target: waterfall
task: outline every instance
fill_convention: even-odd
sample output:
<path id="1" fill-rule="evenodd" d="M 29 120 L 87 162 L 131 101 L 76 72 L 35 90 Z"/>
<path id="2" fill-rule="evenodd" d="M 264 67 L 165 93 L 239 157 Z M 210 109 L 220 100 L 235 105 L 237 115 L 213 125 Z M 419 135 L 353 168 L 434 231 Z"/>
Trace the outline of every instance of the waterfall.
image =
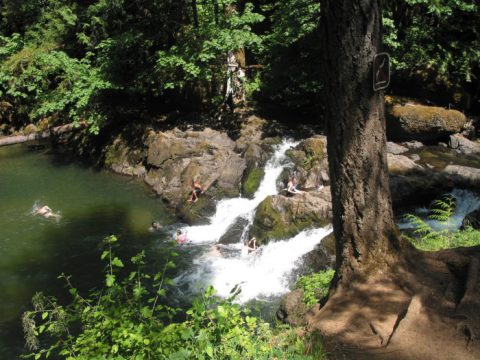
<path id="1" fill-rule="evenodd" d="M 271 242 L 248 255 L 242 252 L 243 244 L 241 240 L 237 243 L 228 245 L 220 245 L 218 250 L 213 250 L 211 244 L 216 243 L 227 230 L 239 217 L 247 220 L 246 231 L 251 224 L 257 207 L 267 196 L 277 194 L 277 179 L 285 167 L 289 165 L 285 152 L 297 143 L 290 141 L 285 141 L 277 147 L 272 157 L 265 166 L 265 174 L 253 199 L 239 198 L 222 200 L 217 205 L 216 213 L 211 217 L 208 225 L 187 227 L 183 229 L 186 234 L 191 246 L 198 246 L 203 249 L 192 261 L 192 266 L 185 272 L 175 279 L 180 288 L 186 288 L 187 293 L 193 293 L 199 288 L 212 284 L 220 296 L 226 297 L 236 285 L 240 285 L 242 290 L 237 300 L 242 302 L 261 297 L 278 296 L 288 291 L 289 287 L 288 275 L 296 268 L 297 263 L 304 255 L 313 250 L 320 241 L 332 231 L 330 226 L 323 228 L 307 230 L 300 233 L 294 237 L 283 241 Z"/>
<path id="2" fill-rule="evenodd" d="M 216 212 L 209 220 L 209 225 L 187 227 L 181 230 L 187 234 L 188 242 L 197 243 L 210 243 L 217 242 L 229 227 L 240 217 L 247 219 L 250 224 L 253 219 L 256 207 L 268 196 L 273 195 L 277 193 L 277 187 L 276 182 L 287 162 L 287 158 L 285 152 L 291 147 L 297 145 L 294 142 L 285 140 L 276 150 L 271 158 L 267 163 L 265 167 L 265 175 L 258 189 L 254 195 L 253 199 L 241 198 L 242 197 L 222 200 L 217 203 Z"/>

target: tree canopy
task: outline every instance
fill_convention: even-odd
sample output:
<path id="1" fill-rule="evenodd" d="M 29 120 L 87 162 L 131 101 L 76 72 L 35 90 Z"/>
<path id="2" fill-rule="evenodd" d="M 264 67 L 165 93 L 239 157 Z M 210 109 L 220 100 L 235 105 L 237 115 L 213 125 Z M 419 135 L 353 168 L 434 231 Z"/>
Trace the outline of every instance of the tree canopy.
<path id="1" fill-rule="evenodd" d="M 237 0 L 188 1 L 156 0 L 140 1 L 4 0 L 0 6 L 0 100 L 12 105 L 17 123 L 21 125 L 43 121 L 51 124 L 85 120 L 94 134 L 121 117 L 131 121 L 143 121 L 173 110 L 192 111 L 217 111 L 225 101 L 226 82 L 229 76 L 227 58 L 229 52 L 241 51 L 246 57 L 239 63 L 248 73 L 243 84 L 247 93 L 247 100 L 308 113 L 318 111 L 325 103 L 319 61 L 321 56 L 320 3 L 312 0 L 263 0 L 256 2 Z M 472 111 L 478 111 L 480 64 L 479 38 L 480 6 L 475 0 L 393 0 L 385 3 L 382 11 L 386 50 L 391 53 L 393 61 L 393 89 Z"/>

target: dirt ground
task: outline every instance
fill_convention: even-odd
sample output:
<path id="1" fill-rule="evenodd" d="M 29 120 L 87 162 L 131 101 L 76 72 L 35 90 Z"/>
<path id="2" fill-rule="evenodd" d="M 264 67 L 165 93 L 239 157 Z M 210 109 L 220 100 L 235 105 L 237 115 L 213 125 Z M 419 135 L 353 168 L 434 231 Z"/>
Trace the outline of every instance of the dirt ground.
<path id="1" fill-rule="evenodd" d="M 324 338 L 329 360 L 344 359 L 447 360 L 480 360 L 480 247 L 440 251 L 433 253 L 414 252 L 408 256 L 408 260 L 391 265 L 388 271 L 380 272 L 363 277 L 357 276 L 347 284 L 341 281 L 336 289 L 322 308 L 318 307 L 307 315 L 310 330 L 319 330 Z"/>

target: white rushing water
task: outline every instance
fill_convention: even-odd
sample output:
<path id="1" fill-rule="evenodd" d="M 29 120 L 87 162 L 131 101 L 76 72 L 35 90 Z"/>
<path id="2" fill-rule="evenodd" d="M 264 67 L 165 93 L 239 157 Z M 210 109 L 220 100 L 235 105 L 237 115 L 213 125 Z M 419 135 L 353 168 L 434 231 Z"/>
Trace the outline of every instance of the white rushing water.
<path id="1" fill-rule="evenodd" d="M 480 197 L 471 191 L 460 189 L 455 189 L 447 195 L 449 195 L 455 198 L 456 204 L 455 210 L 452 216 L 448 222 L 444 223 L 434 220 L 428 219 L 429 210 L 426 208 L 420 208 L 415 211 L 415 214 L 425 221 L 435 230 L 443 230 L 441 229 L 455 230 L 459 229 L 465 216 L 469 213 L 479 208 L 480 208 Z M 411 229 L 415 226 L 406 220 L 401 220 L 398 224 L 399 229 Z"/>
<path id="2" fill-rule="evenodd" d="M 238 243 L 227 245 L 220 245 L 219 250 L 215 250 L 206 244 L 216 244 L 223 234 L 240 218 L 247 219 L 246 231 L 251 224 L 257 207 L 267 196 L 277 194 L 277 179 L 283 170 L 289 163 L 285 152 L 297 143 L 285 140 L 276 150 L 274 154 L 265 167 L 265 175 L 253 199 L 239 198 L 222 200 L 217 205 L 216 213 L 211 217 L 209 225 L 187 227 L 183 229 L 191 246 L 201 245 L 206 249 L 192 261 L 192 267 L 176 279 L 177 284 L 186 286 L 188 292 L 193 292 L 212 284 L 220 296 L 229 296 L 231 290 L 237 285 L 241 285 L 241 292 L 236 301 L 244 302 L 256 298 L 281 295 L 289 290 L 289 284 L 288 277 L 295 269 L 299 260 L 310 251 L 327 235 L 332 231 L 329 225 L 324 228 L 307 230 L 300 233 L 293 238 L 282 241 L 273 241 L 248 255 L 242 252 L 243 245 L 242 238 Z"/>
<path id="3" fill-rule="evenodd" d="M 253 199 L 241 198 L 241 197 L 219 201 L 216 207 L 216 212 L 209 220 L 209 225 L 187 227 L 183 229 L 190 243 L 204 243 L 217 242 L 230 226 L 240 217 L 244 218 L 251 222 L 256 208 L 266 197 L 277 193 L 277 189 L 276 182 L 284 167 L 287 160 L 285 153 L 289 148 L 298 144 L 290 141 L 284 141 L 277 149 L 270 160 L 266 163 L 264 177 L 258 189 L 254 195 Z"/>

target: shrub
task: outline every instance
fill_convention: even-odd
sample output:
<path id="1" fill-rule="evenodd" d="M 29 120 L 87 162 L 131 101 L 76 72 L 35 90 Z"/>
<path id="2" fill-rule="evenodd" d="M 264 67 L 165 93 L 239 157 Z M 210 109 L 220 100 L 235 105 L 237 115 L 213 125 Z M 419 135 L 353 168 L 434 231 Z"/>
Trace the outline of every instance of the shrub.
<path id="1" fill-rule="evenodd" d="M 311 306 L 317 303 L 319 299 L 327 295 L 330 283 L 335 273 L 333 269 L 327 269 L 329 270 L 322 271 L 308 275 L 302 276 L 298 279 L 296 283 L 295 288 L 304 290 L 303 301 L 306 305 Z"/>
<path id="2" fill-rule="evenodd" d="M 305 352 L 313 353 L 310 338 L 307 347 L 292 330 L 272 329 L 269 324 L 252 316 L 248 310 L 233 302 L 240 289 L 236 286 L 227 300 L 217 297 L 212 287 L 207 288 L 202 297 L 196 299 L 185 313 L 166 305 L 168 289 L 174 282 L 166 276 L 175 266 L 172 260 L 167 260 L 161 272 L 151 275 L 144 273 L 145 253 L 141 253 L 130 260 L 135 270 L 126 273 L 124 263 L 111 251 L 117 240 L 113 235 L 104 240 L 106 248 L 101 257 L 106 262 L 105 287 L 91 292 L 83 297 L 72 284 L 68 276 L 60 275 L 66 282 L 73 297 L 71 304 L 62 306 L 52 297 L 37 293 L 33 299 L 34 310 L 25 312 L 22 319 L 27 345 L 34 352 L 24 357 L 38 359 L 56 355 L 64 359 L 274 359 L 312 359 Z M 171 251 L 171 257 L 176 257 L 175 253 Z M 173 320 L 184 317 L 183 321 Z M 45 339 L 47 345 L 42 346 Z"/>

